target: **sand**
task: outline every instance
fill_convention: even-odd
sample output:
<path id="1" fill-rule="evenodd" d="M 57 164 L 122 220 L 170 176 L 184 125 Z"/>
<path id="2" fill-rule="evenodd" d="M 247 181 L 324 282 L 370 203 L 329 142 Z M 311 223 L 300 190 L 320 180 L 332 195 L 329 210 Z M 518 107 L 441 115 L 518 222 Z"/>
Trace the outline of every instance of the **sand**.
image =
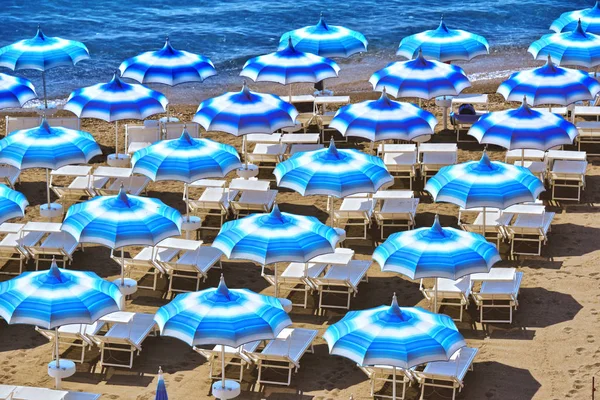
<path id="1" fill-rule="evenodd" d="M 591 158 L 587 174 L 587 189 L 580 204 L 568 203 L 547 206 L 556 213 L 548 243 L 544 248 L 542 257 L 523 257 L 512 261 L 502 261 L 501 266 L 518 268 L 524 275 L 518 310 L 511 325 L 491 324 L 483 326 L 477 322 L 478 314 L 474 305 L 470 306 L 463 322 L 456 324 L 471 346 L 479 348 L 473 371 L 467 375 L 460 399 L 539 399 L 590 398 L 592 377 L 600 371 L 600 351 L 598 347 L 600 319 L 598 299 L 600 272 L 600 250 L 598 208 L 600 204 L 600 169 L 597 158 Z M 106 399 L 153 399 L 158 367 L 162 365 L 170 399 L 201 399 L 210 397 L 207 361 L 176 339 L 158 337 L 145 340 L 141 355 L 135 358 L 133 369 L 100 368 L 97 348 L 89 352 L 83 365 L 78 365 L 77 374 L 63 382 L 64 389 L 102 393 Z M 347 399 L 352 395 L 357 399 L 370 398 L 368 378 L 349 360 L 329 355 L 325 342 L 319 337 L 315 343 L 315 354 L 306 354 L 289 387 L 255 385 L 257 370 L 245 370 L 241 399 Z M 46 364 L 50 361 L 51 345 L 30 326 L 20 325 L 10 326 L 0 321 L 0 383 L 53 387 L 53 381 L 46 375 Z M 369 283 L 360 285 L 358 295 L 352 299 L 352 309 L 363 309 L 390 303 L 393 292 L 397 294 L 401 306 L 427 306 L 419 290 L 419 284 L 396 275 L 381 273 L 376 264 L 369 271 Z M 273 290 L 260 275 L 260 269 L 250 262 L 225 262 L 223 271 L 229 287 L 242 287 L 266 294 L 273 294 Z M 119 267 L 109 258 L 109 249 L 102 247 L 90 247 L 75 254 L 71 268 L 92 271 L 107 279 L 117 278 Z M 45 174 L 40 169 L 22 172 L 22 181 L 17 187 L 31 201 L 25 220 L 39 219 L 39 205 L 45 201 Z M 326 221 L 325 197 L 304 197 L 283 189 L 277 199 L 283 211 L 314 215 Z M 345 312 L 328 311 L 320 317 L 314 312 L 315 298 L 309 297 L 309 309 L 295 308 L 291 314 L 295 326 L 314 328 L 322 334 L 328 326 L 341 318 Z M 417 227 L 430 226 L 435 212 L 440 214 L 443 225 L 457 226 L 457 207 L 445 204 L 434 204 L 422 194 L 417 219 Z M 87 119 L 82 122 L 82 129 L 92 132 L 102 147 L 105 156 L 93 160 L 92 165 L 100 165 L 114 148 L 114 127 L 106 123 Z M 140 290 L 127 304 L 127 310 L 152 312 L 169 301 L 161 291 Z M 148 195 L 159 198 L 183 212 L 184 204 L 181 199 L 182 183 L 150 184 Z M 371 93 L 360 93 L 365 84 L 344 83 L 332 88 L 338 93 L 351 93 L 353 101 L 376 97 Z M 480 158 L 482 146 L 475 143 L 459 144 L 460 161 Z M 361 259 L 369 259 L 374 249 L 373 243 L 368 240 L 347 242 Z M 178 105 L 173 107 L 173 113 L 185 122 L 191 119 L 197 105 Z M 241 140 L 225 134 L 204 135 L 241 148 Z M 470 91 L 493 93 L 498 82 L 490 81 L 479 84 Z M 217 285 L 220 271 L 212 270 L 202 288 Z M 491 109 L 507 108 L 500 96 L 491 94 Z M 455 138 L 452 131 L 444 131 L 435 136 L 434 140 L 452 142 Z M 503 151 L 498 148 L 489 148 L 492 159 L 503 159 Z M 430 399 L 449 398 L 449 391 L 427 394 Z M 407 399 L 418 399 L 417 387 L 408 390 Z M 282 86 L 257 85 L 262 89 L 269 88 L 284 94 Z M 509 259 L 505 243 L 501 249 L 504 260 Z M 308 86 L 297 85 L 295 92 L 308 91 Z M 430 101 L 423 105 L 441 115 Z M 347 146 L 365 147 L 365 143 L 351 143 Z"/>

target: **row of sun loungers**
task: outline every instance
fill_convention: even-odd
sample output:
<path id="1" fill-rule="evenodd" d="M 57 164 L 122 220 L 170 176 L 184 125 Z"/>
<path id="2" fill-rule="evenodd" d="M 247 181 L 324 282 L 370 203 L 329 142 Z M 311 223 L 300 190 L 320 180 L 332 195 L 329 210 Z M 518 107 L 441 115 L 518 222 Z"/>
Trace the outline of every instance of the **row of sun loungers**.
<path id="1" fill-rule="evenodd" d="M 92 393 L 58 390 L 54 390 L 45 388 L 22 386 L 6 385 L 0 384 L 0 400 L 94 400 L 99 399 L 101 395 Z"/>

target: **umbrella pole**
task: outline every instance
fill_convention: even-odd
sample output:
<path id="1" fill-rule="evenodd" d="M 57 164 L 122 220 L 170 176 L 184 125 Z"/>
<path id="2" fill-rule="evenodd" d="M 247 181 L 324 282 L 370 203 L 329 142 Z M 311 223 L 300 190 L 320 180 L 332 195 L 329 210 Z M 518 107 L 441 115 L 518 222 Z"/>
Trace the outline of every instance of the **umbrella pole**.
<path id="1" fill-rule="evenodd" d="M 393 366 L 393 378 L 392 383 L 393 381 L 392 394 L 392 399 L 395 400 L 396 398 L 396 368 L 397 367 Z"/>
<path id="2" fill-rule="evenodd" d="M 221 345 L 222 372 L 222 387 L 224 390 L 225 386 L 225 354 L 224 345 Z"/>
<path id="3" fill-rule="evenodd" d="M 248 167 L 247 152 L 247 150 L 246 145 L 247 147 L 246 140 L 246 135 L 243 136 L 242 150 L 244 155 L 245 168 L 247 171 Z"/>
<path id="4" fill-rule="evenodd" d="M 328 196 L 328 204 L 330 221 L 330 225 L 333 229 L 334 225 L 334 215 L 333 204 L 333 200 L 332 196 Z"/>
<path id="5" fill-rule="evenodd" d="M 118 146 L 118 121 L 115 121 L 115 153 L 117 160 L 118 158 L 118 153 L 119 155 Z"/>
<path id="6" fill-rule="evenodd" d="M 433 312 L 436 313 L 437 313 L 437 307 L 438 289 L 438 284 L 437 277 L 436 277 L 434 282 L 434 308 Z"/>
<path id="7" fill-rule="evenodd" d="M 292 84 L 290 84 L 289 87 L 289 102 L 291 105 L 292 101 Z"/>
<path id="8" fill-rule="evenodd" d="M 190 222 L 189 209 L 189 188 L 187 184 L 188 183 L 183 184 L 185 185 L 184 189 L 185 193 L 186 213 L 187 222 Z"/>
<path id="9" fill-rule="evenodd" d="M 50 178 L 50 172 L 49 168 L 46 168 L 47 192 L 47 200 L 48 210 L 50 210 L 50 182 L 49 184 Z"/>
<path id="10" fill-rule="evenodd" d="M 43 92 L 44 94 L 44 106 L 46 110 L 48 107 L 47 101 L 47 97 L 46 82 L 45 71 L 42 71 Z"/>
<path id="11" fill-rule="evenodd" d="M 521 159 L 521 166 L 524 167 L 524 161 L 525 153 L 525 149 L 522 149 L 521 156 L 522 156 Z"/>
<path id="12" fill-rule="evenodd" d="M 121 286 L 123 287 L 125 286 L 124 281 L 124 245 L 121 249 Z"/>
<path id="13" fill-rule="evenodd" d="M 55 346 L 56 366 L 57 370 L 60 369 L 59 348 L 59 336 L 58 327 L 55 327 Z M 61 385 L 61 379 L 59 375 L 57 374 L 55 378 L 55 386 L 57 390 L 60 389 Z"/>
<path id="14" fill-rule="evenodd" d="M 275 297 L 278 297 L 279 293 L 278 287 L 277 276 L 277 263 L 275 263 L 274 266 L 274 273 L 275 291 Z"/>
<path id="15" fill-rule="evenodd" d="M 483 236 L 487 241 L 486 234 L 486 208 L 484 205 L 483 210 Z"/>

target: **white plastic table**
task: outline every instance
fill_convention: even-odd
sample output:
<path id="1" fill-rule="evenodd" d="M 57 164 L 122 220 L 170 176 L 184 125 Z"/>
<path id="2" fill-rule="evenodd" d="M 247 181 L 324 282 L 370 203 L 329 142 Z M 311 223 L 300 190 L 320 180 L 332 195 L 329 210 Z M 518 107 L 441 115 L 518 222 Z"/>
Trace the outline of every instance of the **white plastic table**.
<path id="1" fill-rule="evenodd" d="M 516 275 L 516 268 L 491 268 L 489 272 L 485 273 L 476 273 L 470 275 L 471 281 L 513 281 Z"/>

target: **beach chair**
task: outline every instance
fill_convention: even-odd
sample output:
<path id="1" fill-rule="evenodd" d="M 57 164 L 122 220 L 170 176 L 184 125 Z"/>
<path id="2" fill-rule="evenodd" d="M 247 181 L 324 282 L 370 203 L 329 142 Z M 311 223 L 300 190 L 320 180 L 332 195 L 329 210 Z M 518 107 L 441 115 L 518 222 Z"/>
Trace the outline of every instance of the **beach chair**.
<path id="1" fill-rule="evenodd" d="M 518 306 L 518 296 L 523 275 L 523 272 L 515 272 L 513 281 L 483 281 L 479 290 L 471 292 L 473 299 L 480 311 L 480 323 L 512 323 L 513 309 L 516 310 Z M 484 319 L 484 311 L 493 308 L 508 308 L 509 312 L 509 319 L 490 320 Z"/>
<path id="2" fill-rule="evenodd" d="M 141 149 L 147 147 L 160 140 L 160 130 L 158 126 L 152 127 L 148 127 L 144 125 L 137 125 L 125 124 L 125 149 L 126 153 L 131 155 Z"/>
<path id="3" fill-rule="evenodd" d="M 577 146 L 578 151 L 581 151 L 581 144 L 590 144 L 595 145 L 600 144 L 600 122 L 583 121 L 576 124 L 579 134 L 575 139 Z M 598 153 L 593 154 L 591 153 L 587 153 L 594 156 L 598 156 Z"/>
<path id="4" fill-rule="evenodd" d="M 0 384 L 0 400 L 10 400 L 12 394 L 17 387 L 18 386 Z"/>
<path id="5" fill-rule="evenodd" d="M 412 190 L 413 182 L 416 175 L 416 170 L 418 165 L 417 158 L 417 149 L 415 144 L 408 144 L 392 145 L 387 144 L 378 146 L 378 153 L 383 159 L 385 165 L 390 173 L 391 174 L 400 179 L 408 179 L 409 183 L 409 189 Z"/>
<path id="6" fill-rule="evenodd" d="M 358 226 L 362 227 L 363 236 L 347 236 L 346 239 L 367 239 L 367 231 L 371 226 L 372 217 L 375 209 L 376 201 L 371 195 L 364 193 L 360 193 L 344 198 L 338 210 L 334 210 L 333 217 L 333 226 L 338 225 L 341 227 L 343 223 L 343 228 L 348 234 L 348 226 Z"/>
<path id="7" fill-rule="evenodd" d="M 16 131 L 21 130 L 34 128 L 40 126 L 40 117 L 17 117 L 5 116 L 6 130 L 6 136 L 7 136 Z"/>
<path id="8" fill-rule="evenodd" d="M 420 167 L 422 179 L 424 184 L 426 183 L 428 178 L 435 175 L 442 168 L 446 166 L 453 165 L 457 163 L 457 150 L 447 152 L 423 152 L 422 159 Z"/>
<path id="9" fill-rule="evenodd" d="M 277 282 L 272 275 L 264 274 L 261 275 L 273 286 L 277 283 L 277 292 L 281 289 L 286 289 L 292 292 L 304 292 L 304 303 L 292 303 L 293 306 L 302 306 L 303 308 L 307 308 L 309 293 L 318 290 L 317 286 L 314 282 L 314 280 L 323 273 L 327 266 L 327 264 L 321 263 L 309 263 L 293 262 L 288 264 L 288 265 L 281 275 L 277 277 Z"/>
<path id="10" fill-rule="evenodd" d="M 585 189 L 585 175 L 588 163 L 587 161 L 563 160 L 555 160 L 552 166 L 549 175 L 549 182 L 552 189 L 552 200 L 573 200 L 580 201 L 581 197 L 581 191 Z M 575 198 L 571 197 L 560 197 L 556 195 L 556 187 L 569 188 L 577 188 L 577 195 Z"/>
<path id="11" fill-rule="evenodd" d="M 324 276 L 313 279 L 319 291 L 319 310 L 326 308 L 344 309 L 349 310 L 350 306 L 351 298 L 358 293 L 358 285 L 363 281 L 368 282 L 367 272 L 373 261 L 365 260 L 352 260 L 346 265 L 332 265 L 327 271 Z M 345 305 L 337 305 L 324 302 L 324 294 L 338 294 L 347 296 L 347 300 Z"/>
<path id="12" fill-rule="evenodd" d="M 224 346 L 225 356 L 225 369 L 229 366 L 235 366 L 239 367 L 239 377 L 235 378 L 225 378 L 235 380 L 239 382 L 243 381 L 243 376 L 244 368 L 248 368 L 254 363 L 249 354 L 256 352 L 262 341 L 255 341 L 253 342 L 247 343 L 237 348 L 226 346 Z M 192 349 L 206 358 L 209 363 L 209 375 L 210 379 L 215 380 L 221 379 L 222 375 L 218 369 L 222 364 L 221 356 L 222 346 L 217 344 L 213 349 L 206 349 L 195 346 Z"/>
<path id="13" fill-rule="evenodd" d="M 510 222 L 514 214 L 493 208 L 486 208 L 485 213 L 485 233 L 483 224 L 484 218 L 483 209 L 479 208 L 465 209 L 461 207 L 459 210 L 458 221 L 461 228 L 466 231 L 483 235 L 486 239 L 495 241 L 498 248 L 501 241 L 508 238 L 506 227 Z M 475 219 L 472 223 L 463 222 L 463 216 L 470 213 L 476 213 Z"/>
<path id="14" fill-rule="evenodd" d="M 12 260 L 19 261 L 19 268 L 18 272 L 6 271 L 4 268 L 0 269 L 0 274 L 13 275 L 20 275 L 23 271 L 23 267 L 24 263 L 31 258 L 31 254 L 26 249 L 26 247 L 35 244 L 43 237 L 44 233 L 42 232 L 27 232 L 23 234 L 21 232 L 22 228 L 26 225 L 17 223 L 4 223 L 0 225 L 0 234 L 4 234 L 4 236 L 0 241 L 0 260 L 8 261 Z"/>
<path id="15" fill-rule="evenodd" d="M 53 117 L 51 118 L 45 118 L 48 124 L 53 127 L 61 127 L 74 130 L 81 130 L 81 122 L 80 118 L 74 117 Z"/>
<path id="16" fill-rule="evenodd" d="M 200 127 L 197 123 L 191 122 L 185 123 L 170 122 L 166 123 L 162 123 L 163 135 L 164 139 L 169 140 L 176 139 L 180 138 L 182 134 L 184 129 L 187 130 L 188 134 L 193 138 L 198 138 L 200 135 Z"/>
<path id="17" fill-rule="evenodd" d="M 108 178 L 104 177 L 95 177 L 90 174 L 92 167 L 88 166 L 83 166 L 69 165 L 50 172 L 50 187 L 57 196 L 62 204 L 68 204 L 86 200 L 96 195 L 95 191 L 103 186 L 107 183 Z M 69 183 L 56 183 L 57 178 L 62 181 L 71 180 Z"/>
<path id="18" fill-rule="evenodd" d="M 230 184 L 230 190 L 238 190 L 238 196 L 229 198 L 231 207 L 235 218 L 239 218 L 240 215 L 255 212 L 270 212 L 274 206 L 278 190 L 269 189 L 270 182 L 266 180 L 248 179 L 234 179 Z"/>
<path id="19" fill-rule="evenodd" d="M 248 353 L 258 367 L 258 384 L 270 384 L 288 386 L 290 385 L 293 371 L 297 372 L 300 367 L 300 361 L 303 355 L 307 352 L 313 353 L 313 341 L 318 334 L 317 330 L 298 328 L 286 328 L 280 333 L 276 339 L 269 341 L 262 351 L 258 352 Z M 287 370 L 287 380 L 282 381 L 266 380 L 264 376 L 264 369 Z"/>
<path id="20" fill-rule="evenodd" d="M 19 181 L 21 170 L 11 165 L 5 164 L 0 164 L 0 183 L 6 184 L 8 186 L 13 189 L 15 188 L 15 184 Z"/>
<path id="21" fill-rule="evenodd" d="M 420 399 L 423 400 L 426 387 L 442 388 L 447 388 L 452 390 L 452 400 L 455 400 L 457 389 L 459 393 L 464 386 L 463 382 L 466 375 L 469 370 L 473 370 L 473 361 L 478 352 L 477 348 L 463 347 L 456 352 L 448 361 L 437 361 L 427 363 L 423 371 L 412 371 L 413 376 L 421 386 L 421 394 Z"/>
<path id="22" fill-rule="evenodd" d="M 274 144 L 260 143 L 256 143 L 252 152 L 247 154 L 248 161 L 265 169 L 265 164 L 272 164 L 267 168 L 274 168 L 278 163 L 282 161 L 287 149 L 287 144 L 278 143 Z"/>
<path id="23" fill-rule="evenodd" d="M 370 393 L 371 397 L 396 399 L 401 400 L 405 398 L 407 387 L 411 385 L 413 378 L 411 370 L 406 370 L 402 368 L 382 365 L 366 366 L 356 365 L 368 376 L 370 383 Z M 375 395 L 375 385 L 379 382 L 383 382 L 384 386 L 387 382 L 392 386 L 394 380 L 393 375 L 396 374 L 396 384 L 398 390 L 398 385 L 402 385 L 400 391 L 397 390 L 396 393 L 401 393 L 401 395 L 392 396 L 379 393 Z"/>
<path id="24" fill-rule="evenodd" d="M 114 254 L 114 250 L 111 250 L 111 257 L 119 266 L 123 267 L 126 274 L 130 277 L 141 274 L 140 278 L 136 280 L 140 289 L 144 289 L 157 290 L 158 276 L 166 274 L 160 263 L 162 261 L 171 259 L 177 255 L 177 250 L 171 249 L 159 249 L 153 246 L 146 246 L 137 254 L 133 258 L 129 257 L 121 258 L 120 253 L 117 255 Z M 152 286 L 146 286 L 140 283 L 144 277 L 149 275 L 152 277 Z M 124 260 L 124 265 L 121 264 Z"/>
<path id="25" fill-rule="evenodd" d="M 189 200 L 189 206 L 191 211 L 200 216 L 206 221 L 206 216 L 218 216 L 220 219 L 220 225 L 215 227 L 206 226 L 202 226 L 202 229 L 220 230 L 231 210 L 230 198 L 234 198 L 238 195 L 239 191 L 230 189 L 225 187 L 227 181 L 223 180 L 214 180 L 204 179 L 192 183 L 185 188 L 189 191 L 192 188 L 204 188 L 203 192 L 197 200 Z"/>
<path id="26" fill-rule="evenodd" d="M 64 325 L 58 328 L 59 338 L 59 345 L 65 345 L 69 347 L 77 347 L 81 348 L 80 357 L 78 358 L 72 359 L 61 356 L 61 360 L 66 359 L 80 363 L 84 363 L 86 348 L 91 349 L 95 344 L 91 337 L 98 334 L 102 330 L 105 325 L 105 323 L 101 321 L 97 321 L 92 324 L 76 324 Z M 54 343 L 55 337 L 55 332 L 52 328 L 50 330 L 37 327 L 35 329 L 52 343 Z M 52 357 L 55 358 L 55 346 L 52 346 Z"/>
<path id="27" fill-rule="evenodd" d="M 545 152 L 541 150 L 527 149 L 522 150 L 517 149 L 513 150 L 506 151 L 505 158 L 505 163 L 513 164 L 517 161 L 521 161 L 521 160 L 537 162 L 543 162 L 545 158 Z"/>
<path id="28" fill-rule="evenodd" d="M 380 236 L 381 240 L 385 240 L 385 227 L 402 227 L 409 230 L 414 228 L 417 209 L 419 202 L 419 198 L 399 199 L 390 198 L 381 201 L 381 206 L 374 211 L 374 218 L 380 228 Z M 397 232 L 396 228 L 393 232 Z"/>
<path id="29" fill-rule="evenodd" d="M 547 169 L 546 163 L 542 161 L 529 161 L 527 160 L 523 161 L 519 160 L 514 162 L 514 165 L 521 166 L 526 168 L 534 175 L 538 177 L 540 181 L 545 182 L 545 178 Z"/>
<path id="30" fill-rule="evenodd" d="M 30 254 L 35 262 L 36 271 L 39 270 L 39 262 L 51 262 L 54 258 L 58 263 L 62 259 L 63 268 L 66 268 L 67 263 L 71 264 L 72 260 L 72 256 L 79 244 L 72 235 L 65 232 L 52 231 L 45 234 L 43 238 L 33 245 L 29 245 L 23 244 L 28 253 Z"/>
<path id="31" fill-rule="evenodd" d="M 455 306 L 459 308 L 459 318 L 453 320 L 458 321 L 462 321 L 463 311 L 467 309 L 469 304 L 469 298 L 471 294 L 472 285 L 469 275 L 455 280 L 440 278 L 435 278 L 437 281 L 437 302 L 438 306 L 446 305 L 447 306 Z M 423 279 L 421 279 L 419 288 L 430 305 L 435 302 L 435 288 L 425 288 L 423 284 Z"/>
<path id="32" fill-rule="evenodd" d="M 548 237 L 547 235 L 550 231 L 555 212 L 545 212 L 540 215 L 521 214 L 517 216 L 514 223 L 507 226 L 508 237 L 511 242 L 511 255 L 534 255 L 541 256 L 542 245 L 547 243 Z M 515 244 L 519 242 L 533 242 L 538 244 L 536 252 L 515 251 Z"/>
<path id="33" fill-rule="evenodd" d="M 139 354 L 142 350 L 142 344 L 148 336 L 157 334 L 157 328 L 154 319 L 154 314 L 136 313 L 128 323 L 116 323 L 103 335 L 95 335 L 91 337 L 97 344 L 100 348 L 101 353 L 100 364 L 103 367 L 109 366 L 118 367 L 132 368 L 133 364 L 134 354 Z M 112 352 L 130 353 L 129 361 L 124 363 L 112 358 L 108 360 Z"/>
<path id="34" fill-rule="evenodd" d="M 324 144 L 292 144 L 290 148 L 289 155 L 289 157 L 301 152 L 312 151 L 319 150 L 324 148 Z"/>

